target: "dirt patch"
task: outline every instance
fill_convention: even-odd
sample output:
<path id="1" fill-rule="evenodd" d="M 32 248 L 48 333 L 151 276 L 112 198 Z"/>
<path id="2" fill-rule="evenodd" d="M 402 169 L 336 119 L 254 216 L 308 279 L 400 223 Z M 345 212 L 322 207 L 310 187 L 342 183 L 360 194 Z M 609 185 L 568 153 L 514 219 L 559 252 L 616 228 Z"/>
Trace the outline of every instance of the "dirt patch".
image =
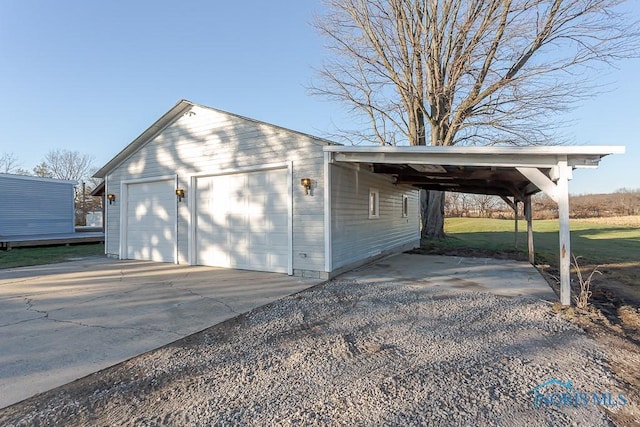
<path id="1" fill-rule="evenodd" d="M 497 251 L 473 248 L 458 248 L 444 249 L 440 247 L 422 247 L 406 252 L 412 254 L 435 255 L 483 258 L 504 259 L 523 261 L 527 261 L 527 255 L 520 251 Z"/>

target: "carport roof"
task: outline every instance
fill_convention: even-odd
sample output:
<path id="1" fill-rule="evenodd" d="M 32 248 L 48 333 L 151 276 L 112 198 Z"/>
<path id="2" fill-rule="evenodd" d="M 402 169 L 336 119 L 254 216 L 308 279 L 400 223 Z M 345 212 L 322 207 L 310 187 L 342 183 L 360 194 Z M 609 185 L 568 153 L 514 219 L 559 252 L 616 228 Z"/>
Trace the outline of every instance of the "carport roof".
<path id="1" fill-rule="evenodd" d="M 421 189 L 513 196 L 520 199 L 545 189 L 546 184 L 557 181 L 559 164 L 566 164 L 571 170 L 575 168 L 596 168 L 604 156 L 616 153 L 624 153 L 625 146 L 543 146 L 521 147 L 453 147 L 431 146 L 326 146 L 323 151 L 330 153 L 332 162 L 344 162 L 368 165 L 373 172 L 391 175 L 397 184 L 409 184 Z"/>

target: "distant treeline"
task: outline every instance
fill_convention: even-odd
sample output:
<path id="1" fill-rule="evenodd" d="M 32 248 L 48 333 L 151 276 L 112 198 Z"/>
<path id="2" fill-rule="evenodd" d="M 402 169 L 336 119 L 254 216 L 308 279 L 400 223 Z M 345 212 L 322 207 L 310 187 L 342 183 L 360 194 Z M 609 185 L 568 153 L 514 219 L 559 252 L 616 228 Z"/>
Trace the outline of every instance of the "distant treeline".
<path id="1" fill-rule="evenodd" d="M 627 189 L 623 188 L 608 194 L 594 194 L 570 195 L 570 217 L 577 218 L 610 217 L 617 216 L 640 215 L 640 189 Z M 499 218 L 514 218 L 514 212 L 500 197 L 483 195 L 456 193 L 446 193 L 445 215 L 449 217 L 476 217 Z M 532 196 L 533 219 L 544 219 L 557 218 L 558 214 L 557 205 L 553 200 L 541 193 Z M 519 216 L 523 216 L 523 204 L 520 203 Z"/>

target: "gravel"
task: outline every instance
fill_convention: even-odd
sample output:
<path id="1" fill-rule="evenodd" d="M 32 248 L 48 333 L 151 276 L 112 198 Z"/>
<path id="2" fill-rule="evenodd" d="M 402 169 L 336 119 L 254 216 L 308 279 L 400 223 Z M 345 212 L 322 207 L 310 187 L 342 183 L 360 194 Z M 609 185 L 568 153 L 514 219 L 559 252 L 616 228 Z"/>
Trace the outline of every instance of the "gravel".
<path id="1" fill-rule="evenodd" d="M 421 425 L 499 425 L 503 426 L 612 425 L 604 412 L 598 405 L 534 407 L 533 388 L 552 378 L 571 381 L 575 390 L 619 393 L 602 351 L 582 330 L 553 313 L 548 302 L 527 298 L 501 297 L 485 293 L 434 289 L 427 282 L 365 283 L 336 280 L 283 299 L 169 345 L 0 411 L 0 425 Z"/>

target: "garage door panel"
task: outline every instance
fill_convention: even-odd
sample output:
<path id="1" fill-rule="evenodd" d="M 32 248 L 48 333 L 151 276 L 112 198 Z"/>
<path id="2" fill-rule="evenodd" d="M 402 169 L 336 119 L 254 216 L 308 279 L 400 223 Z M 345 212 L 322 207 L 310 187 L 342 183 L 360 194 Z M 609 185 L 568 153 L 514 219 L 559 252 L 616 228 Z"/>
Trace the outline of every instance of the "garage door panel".
<path id="1" fill-rule="evenodd" d="M 279 231 L 284 230 L 288 228 L 288 220 L 285 215 L 275 215 L 271 218 L 273 218 L 270 222 L 270 229 L 274 231 Z"/>
<path id="2" fill-rule="evenodd" d="M 270 234 L 269 245 L 272 247 L 278 247 L 283 248 L 288 246 L 288 233 L 272 233 Z"/>
<path id="3" fill-rule="evenodd" d="M 269 261 L 271 265 L 283 265 L 287 263 L 288 259 L 289 258 L 285 255 L 281 254 L 270 254 L 269 257 L 270 257 L 270 261 Z"/>
<path id="4" fill-rule="evenodd" d="M 207 265 L 268 271 L 287 272 L 290 258 L 288 240 L 289 209 L 287 205 L 289 198 L 287 190 L 287 169 L 282 169 L 212 177 L 198 178 L 197 182 L 195 238 L 196 242 L 196 263 Z"/>

